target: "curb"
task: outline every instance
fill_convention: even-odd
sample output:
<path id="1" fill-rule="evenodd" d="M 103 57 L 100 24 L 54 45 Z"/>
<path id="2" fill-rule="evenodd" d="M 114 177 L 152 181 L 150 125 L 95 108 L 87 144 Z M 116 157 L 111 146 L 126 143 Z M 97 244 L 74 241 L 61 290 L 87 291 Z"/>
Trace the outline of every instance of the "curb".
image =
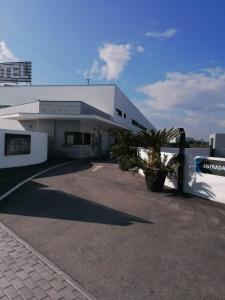
<path id="1" fill-rule="evenodd" d="M 0 221 L 0 227 L 1 227 L 11 235 L 19 242 L 22 244 L 35 255 L 48 265 L 50 269 L 54 270 L 57 273 L 63 276 L 67 282 L 68 282 L 76 289 L 88 299 L 86 300 L 96 300 L 96 298 L 95 298 L 87 292 L 77 283 L 68 275 L 52 263 L 51 261 L 41 254 L 29 244 L 12 231 L 2 223 Z M 40 175 L 59 167 L 73 163 L 84 161 L 87 159 L 80 160 L 77 160 L 61 163 L 54 166 L 46 169 L 31 176 L 18 184 L 5 193 L 0 197 L 0 201 L 1 201 L 26 183 L 39 176 Z"/>
<path id="2" fill-rule="evenodd" d="M 48 259 L 40 253 L 29 244 L 12 231 L 2 223 L 0 223 L 0 227 L 8 233 L 15 239 L 20 243 L 26 248 L 30 251 L 41 260 L 51 269 L 58 274 L 64 277 L 65 280 L 77 290 L 88 300 L 98 300 L 95 298 L 87 292 L 77 283 L 68 275 L 56 266 Z"/>

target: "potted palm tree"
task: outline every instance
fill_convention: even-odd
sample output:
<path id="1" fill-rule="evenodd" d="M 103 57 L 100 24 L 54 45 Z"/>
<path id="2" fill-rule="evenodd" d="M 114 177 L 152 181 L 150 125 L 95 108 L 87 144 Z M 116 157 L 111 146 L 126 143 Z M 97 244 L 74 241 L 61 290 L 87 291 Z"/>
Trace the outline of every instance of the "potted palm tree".
<path id="1" fill-rule="evenodd" d="M 169 143 L 173 139 L 179 135 L 179 130 L 172 128 L 170 129 L 156 130 L 154 129 L 146 131 L 142 131 L 138 133 L 138 138 L 140 142 L 147 150 L 147 159 L 143 159 L 140 157 L 132 159 L 134 165 L 142 169 L 144 173 L 147 186 L 150 190 L 159 192 L 163 190 L 164 185 L 167 174 L 175 175 L 179 165 L 179 156 L 172 157 L 167 163 L 167 158 L 165 155 L 162 159 L 161 154 L 161 148 Z"/>
<path id="2" fill-rule="evenodd" d="M 136 149 L 137 145 L 136 136 L 130 131 L 128 130 L 118 129 L 111 132 L 115 139 L 115 145 L 112 146 L 111 151 L 111 157 L 113 157 L 117 158 L 119 164 L 119 168 L 124 171 L 127 171 L 129 168 L 129 160 L 133 157 L 137 157 L 137 153 Z"/>

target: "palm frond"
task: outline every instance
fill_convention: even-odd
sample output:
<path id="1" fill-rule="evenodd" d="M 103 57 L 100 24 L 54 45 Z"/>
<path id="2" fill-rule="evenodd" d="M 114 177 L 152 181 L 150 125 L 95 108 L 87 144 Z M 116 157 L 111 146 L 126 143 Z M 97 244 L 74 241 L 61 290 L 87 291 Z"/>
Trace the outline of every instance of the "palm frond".
<path id="1" fill-rule="evenodd" d="M 138 134 L 139 139 L 143 145 L 147 146 L 145 147 L 150 147 L 154 149 L 159 149 L 169 143 L 171 140 L 179 135 L 179 133 L 178 129 L 172 128 L 168 129 L 168 131 L 165 127 L 163 130 L 157 130 L 153 129 L 146 131 L 140 131 Z"/>

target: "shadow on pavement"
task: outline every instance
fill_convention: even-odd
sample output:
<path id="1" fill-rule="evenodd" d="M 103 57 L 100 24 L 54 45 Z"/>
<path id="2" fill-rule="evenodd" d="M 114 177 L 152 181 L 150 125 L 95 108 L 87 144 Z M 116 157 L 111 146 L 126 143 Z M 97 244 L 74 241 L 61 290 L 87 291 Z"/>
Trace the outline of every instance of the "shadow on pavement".
<path id="1" fill-rule="evenodd" d="M 40 164 L 19 167 L 9 168 L 0 169 L 0 195 L 2 195 L 12 188 L 17 184 L 30 177 L 38 173 L 47 169 L 55 166 L 62 163 L 68 163 L 67 165 L 60 167 L 46 173 L 40 175 L 39 178 L 41 178 L 53 176 L 57 176 L 84 170 L 91 168 L 94 165 L 88 161 L 80 161 L 56 159 L 52 159 Z M 76 171 L 74 166 L 76 165 Z"/>
<path id="2" fill-rule="evenodd" d="M 6 214 L 46 218 L 57 219 L 104 224 L 123 226 L 131 225 L 136 222 L 140 223 L 153 224 L 153 223 L 143 219 L 94 202 L 83 198 L 77 197 L 61 191 L 53 190 L 48 190 L 45 186 L 35 182 L 30 182 L 26 187 L 22 188 L 17 192 L 16 196 L 12 195 L 11 197 L 5 199 L 0 205 L 0 214 Z M 32 190 L 32 194 L 28 192 Z"/>
<path id="3" fill-rule="evenodd" d="M 175 189 L 169 188 L 165 188 L 162 193 L 162 195 L 166 196 L 167 197 L 177 197 L 185 199 L 196 199 L 196 196 L 182 192 L 179 191 Z"/>
<path id="4" fill-rule="evenodd" d="M 42 174 L 37 178 L 42 178 L 54 176 L 58 176 L 77 172 L 86 170 L 93 167 L 93 165 L 90 161 L 87 160 L 83 161 L 71 161 L 71 165 L 69 161 L 67 165 L 61 167 L 57 167 L 57 168 L 47 172 L 47 173 Z M 77 166 L 76 167 L 76 168 L 73 167 Z"/>

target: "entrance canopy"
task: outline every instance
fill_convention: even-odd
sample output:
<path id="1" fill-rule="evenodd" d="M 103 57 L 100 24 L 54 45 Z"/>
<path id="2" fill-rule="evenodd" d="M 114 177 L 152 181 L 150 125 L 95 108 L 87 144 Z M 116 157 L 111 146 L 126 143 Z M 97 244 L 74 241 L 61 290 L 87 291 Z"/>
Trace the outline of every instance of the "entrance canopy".
<path id="1" fill-rule="evenodd" d="M 31 120 L 92 120 L 99 121 L 108 125 L 109 125 L 122 128 L 127 129 L 126 127 L 118 123 L 102 117 L 101 116 L 93 115 L 84 115 L 64 114 L 54 114 L 28 113 L 17 113 L 13 114 L 3 115 L 0 118 L 20 121 Z"/>
<path id="2" fill-rule="evenodd" d="M 0 118 L 5 119 L 21 121 L 32 120 L 94 120 L 108 125 L 122 128 L 127 129 L 125 126 L 113 120 L 112 116 L 82 101 L 55 101 L 41 100 L 37 100 L 37 101 L 16 106 L 4 108 L 0 110 Z"/>

